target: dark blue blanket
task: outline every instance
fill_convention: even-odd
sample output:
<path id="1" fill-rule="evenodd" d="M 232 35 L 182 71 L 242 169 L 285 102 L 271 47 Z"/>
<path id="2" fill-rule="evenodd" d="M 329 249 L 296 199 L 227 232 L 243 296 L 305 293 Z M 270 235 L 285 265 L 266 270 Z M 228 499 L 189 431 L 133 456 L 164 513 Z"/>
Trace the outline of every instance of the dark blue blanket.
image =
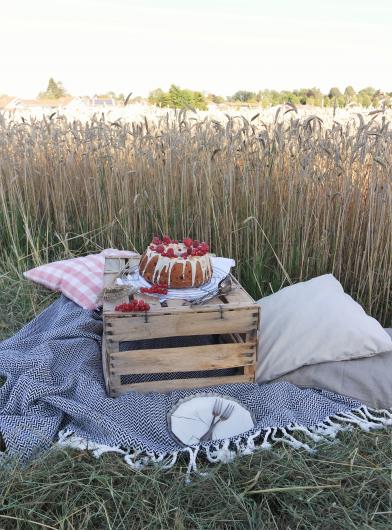
<path id="1" fill-rule="evenodd" d="M 114 399 L 106 395 L 101 365 L 101 344 L 102 322 L 97 312 L 83 310 L 65 297 L 61 297 L 14 336 L 0 343 L 0 374 L 6 381 L 0 389 L 0 429 L 9 455 L 15 455 L 26 461 L 50 447 L 58 438 L 59 431 L 63 430 L 99 444 L 120 448 L 127 452 L 144 451 L 157 454 L 171 454 L 184 449 L 171 435 L 166 425 L 166 413 L 181 398 L 196 391 L 177 391 L 166 394 L 132 392 Z M 360 402 L 324 391 L 298 388 L 285 382 L 266 385 L 244 384 L 215 387 L 214 391 L 233 396 L 245 405 L 254 415 L 261 436 L 269 428 L 283 428 L 293 425 L 303 426 L 307 430 L 340 413 L 349 413 L 362 407 Z"/>

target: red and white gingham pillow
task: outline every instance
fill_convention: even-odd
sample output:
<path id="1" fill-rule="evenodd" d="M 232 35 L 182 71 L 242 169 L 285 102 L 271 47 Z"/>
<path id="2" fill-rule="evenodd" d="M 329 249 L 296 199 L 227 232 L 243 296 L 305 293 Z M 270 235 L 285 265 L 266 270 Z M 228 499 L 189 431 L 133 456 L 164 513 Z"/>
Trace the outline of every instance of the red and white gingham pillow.
<path id="1" fill-rule="evenodd" d="M 105 255 L 111 255 L 119 257 L 129 257 L 136 254 L 130 251 L 122 251 L 114 249 L 106 249 L 100 253 L 46 264 L 27 271 L 23 275 L 28 279 L 43 286 L 54 291 L 60 292 L 73 301 L 85 309 L 96 309 L 99 303 L 99 296 L 103 288 L 103 278 Z"/>

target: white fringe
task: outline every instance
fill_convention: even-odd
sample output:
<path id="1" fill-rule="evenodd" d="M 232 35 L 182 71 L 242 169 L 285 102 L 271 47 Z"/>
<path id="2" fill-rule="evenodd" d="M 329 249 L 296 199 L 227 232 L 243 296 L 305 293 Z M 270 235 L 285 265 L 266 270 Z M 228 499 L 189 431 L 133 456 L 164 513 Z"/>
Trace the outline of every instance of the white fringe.
<path id="1" fill-rule="evenodd" d="M 292 424 L 294 425 L 289 428 L 293 432 L 298 431 L 302 432 L 309 438 L 313 441 L 315 442 L 319 442 L 323 439 L 320 435 L 313 431 L 305 427 L 298 424 Z"/>
<path id="2" fill-rule="evenodd" d="M 184 448 L 178 451 L 158 453 L 133 449 L 125 450 L 119 447 L 96 443 L 74 434 L 74 432 L 68 429 L 59 432 L 57 446 L 90 451 L 95 458 L 99 458 L 103 453 L 117 453 L 123 456 L 124 460 L 133 470 L 138 471 L 152 464 L 158 465 L 163 469 L 170 469 L 176 464 L 179 455 L 188 453 L 189 457 L 185 480 L 189 483 L 191 474 L 195 473 L 203 475 L 207 473 L 200 473 L 197 468 L 197 461 L 200 454 L 205 456 L 209 463 L 229 463 L 237 456 L 249 455 L 259 450 L 271 449 L 274 443 L 284 443 L 296 449 L 304 449 L 309 452 L 315 452 L 315 448 L 296 438 L 296 433 L 301 433 L 301 437 L 317 444 L 321 442 L 336 443 L 335 439 L 338 433 L 352 430 L 356 426 L 367 432 L 392 425 L 392 411 L 371 409 L 364 405 L 359 408 L 348 412 L 340 412 L 311 427 L 306 427 L 296 423 L 290 425 L 285 428 L 276 427 L 261 429 L 221 441 L 217 441 Z"/>

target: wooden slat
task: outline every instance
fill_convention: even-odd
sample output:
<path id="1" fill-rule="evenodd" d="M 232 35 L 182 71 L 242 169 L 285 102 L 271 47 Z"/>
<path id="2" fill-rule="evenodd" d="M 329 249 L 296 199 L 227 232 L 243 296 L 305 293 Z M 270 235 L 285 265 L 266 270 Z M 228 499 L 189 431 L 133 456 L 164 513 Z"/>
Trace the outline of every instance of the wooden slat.
<path id="1" fill-rule="evenodd" d="M 113 388 L 121 384 L 120 374 L 112 374 L 110 367 L 110 355 L 114 352 L 119 352 L 119 341 L 108 341 L 104 335 L 103 342 L 102 359 L 104 370 L 104 374 L 107 391 L 111 396 Z M 105 368 L 108 375 L 106 378 L 105 372 Z"/>
<path id="2" fill-rule="evenodd" d="M 142 299 L 143 300 L 150 305 L 150 311 L 152 312 L 156 312 L 156 311 L 161 309 L 161 306 L 158 297 L 150 296 L 147 294 L 142 293 L 138 293 L 134 295 L 134 298 L 138 300 Z"/>
<path id="3" fill-rule="evenodd" d="M 185 307 L 184 304 L 184 300 L 178 299 L 168 299 L 167 302 L 167 307 L 170 308 L 181 308 Z"/>
<path id="4" fill-rule="evenodd" d="M 228 304 L 255 304 L 254 300 L 241 285 L 233 276 L 231 276 L 233 289 L 225 296 Z"/>
<path id="5" fill-rule="evenodd" d="M 108 355 L 110 356 L 110 354 L 119 352 L 119 341 L 110 340 L 109 341 L 107 337 L 105 339 L 105 348 Z"/>
<path id="6" fill-rule="evenodd" d="M 250 303 L 254 303 L 254 302 L 248 294 L 241 288 L 235 288 L 227 294 L 224 295 L 227 301 L 226 303 L 231 304 L 240 304 L 249 305 Z"/>
<path id="7" fill-rule="evenodd" d="M 233 289 L 230 293 L 221 297 L 215 297 L 207 302 L 203 307 L 208 309 L 211 306 L 216 306 L 222 304 L 231 304 L 236 307 L 253 305 L 254 301 L 251 296 L 247 293 L 236 279 L 232 275 Z M 137 264 L 140 259 L 140 256 L 133 256 L 129 258 L 118 258 L 109 256 L 105 258 L 104 281 L 104 286 L 109 286 L 113 284 L 119 273 L 125 265 L 126 263 Z M 182 306 L 182 301 L 179 303 L 178 301 L 168 300 L 168 307 L 178 307 L 183 311 L 188 306 Z M 104 304 L 104 313 L 113 312 L 114 308 L 109 304 Z M 154 312 L 159 306 L 158 306 L 153 308 Z"/>
<path id="8" fill-rule="evenodd" d="M 161 307 L 157 310 L 152 307 L 147 316 L 162 315 L 182 315 L 199 313 L 204 312 L 210 312 L 222 308 L 223 311 L 242 310 L 254 310 L 256 313 L 259 309 L 259 306 L 254 303 L 242 304 L 244 303 L 235 303 L 229 304 L 218 298 L 219 303 L 198 305 L 191 306 L 189 304 L 170 307 Z M 107 311 L 103 313 L 109 317 L 120 317 L 128 316 L 122 313 Z"/>
<path id="9" fill-rule="evenodd" d="M 105 315 L 105 332 L 109 342 L 111 340 L 120 341 L 191 335 L 206 335 L 226 333 L 245 333 L 258 327 L 258 310 L 252 307 L 238 311 L 221 311 L 195 312 L 175 314 L 150 314 L 133 316 L 124 314 L 113 316 Z"/>
<path id="10" fill-rule="evenodd" d="M 158 381 L 123 385 L 114 387 L 112 390 L 112 396 L 118 396 L 132 390 L 142 392 L 166 392 L 178 389 L 194 388 L 216 386 L 225 384 L 253 382 L 253 378 L 245 375 L 237 375 L 235 376 L 229 376 L 221 377 L 178 379 L 174 380 Z"/>
<path id="11" fill-rule="evenodd" d="M 105 383 L 107 393 L 109 394 L 111 393 L 110 382 L 109 358 L 108 351 L 107 353 L 106 341 L 105 337 L 103 334 L 102 343 L 102 364 Z"/>
<path id="12" fill-rule="evenodd" d="M 244 343 L 245 341 L 239 333 L 233 333 L 229 334 L 221 334 L 219 337 L 220 343 L 225 343 L 223 344 L 235 342 L 238 343 Z"/>
<path id="13" fill-rule="evenodd" d="M 244 374 L 245 374 L 254 378 L 252 379 L 255 380 L 255 374 L 257 358 L 257 352 L 259 341 L 259 320 L 258 322 L 257 328 L 246 333 L 245 338 L 246 342 L 251 342 L 256 344 L 256 351 L 255 362 L 251 365 L 245 366 L 244 369 Z M 260 309 L 259 311 L 259 318 L 260 320 Z"/>
<path id="14" fill-rule="evenodd" d="M 216 369 L 246 366 L 255 362 L 255 344 L 251 343 L 220 344 L 199 346 L 137 350 L 114 353 L 110 354 L 110 372 L 116 374 L 140 374 L 191 371 Z"/>

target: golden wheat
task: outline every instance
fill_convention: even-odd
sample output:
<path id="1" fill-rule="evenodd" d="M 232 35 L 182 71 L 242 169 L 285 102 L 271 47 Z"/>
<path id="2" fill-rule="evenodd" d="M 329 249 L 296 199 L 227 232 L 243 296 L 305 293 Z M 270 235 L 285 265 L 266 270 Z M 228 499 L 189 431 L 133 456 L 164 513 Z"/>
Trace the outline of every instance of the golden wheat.
<path id="1" fill-rule="evenodd" d="M 179 238 L 187 234 L 210 241 L 215 253 L 233 256 L 238 262 L 238 274 L 256 297 L 285 284 L 328 272 L 334 273 L 368 311 L 386 324 L 391 324 L 392 229 L 391 131 L 383 113 L 326 127 L 317 115 L 300 119 L 292 112 L 286 116 L 280 111 L 273 123 L 263 123 L 261 114 L 252 121 L 240 116 L 228 116 L 225 123 L 207 118 L 201 120 L 182 112 L 131 123 L 111 122 L 97 116 L 84 123 L 62 117 L 46 120 L 12 121 L 0 115 L 0 211 L 2 252 L 17 261 L 27 256 L 34 265 L 54 256 L 53 245 L 60 245 L 72 253 L 80 243 L 79 234 L 84 234 L 85 249 L 112 246 L 143 249 L 154 233 L 168 233 Z"/>

